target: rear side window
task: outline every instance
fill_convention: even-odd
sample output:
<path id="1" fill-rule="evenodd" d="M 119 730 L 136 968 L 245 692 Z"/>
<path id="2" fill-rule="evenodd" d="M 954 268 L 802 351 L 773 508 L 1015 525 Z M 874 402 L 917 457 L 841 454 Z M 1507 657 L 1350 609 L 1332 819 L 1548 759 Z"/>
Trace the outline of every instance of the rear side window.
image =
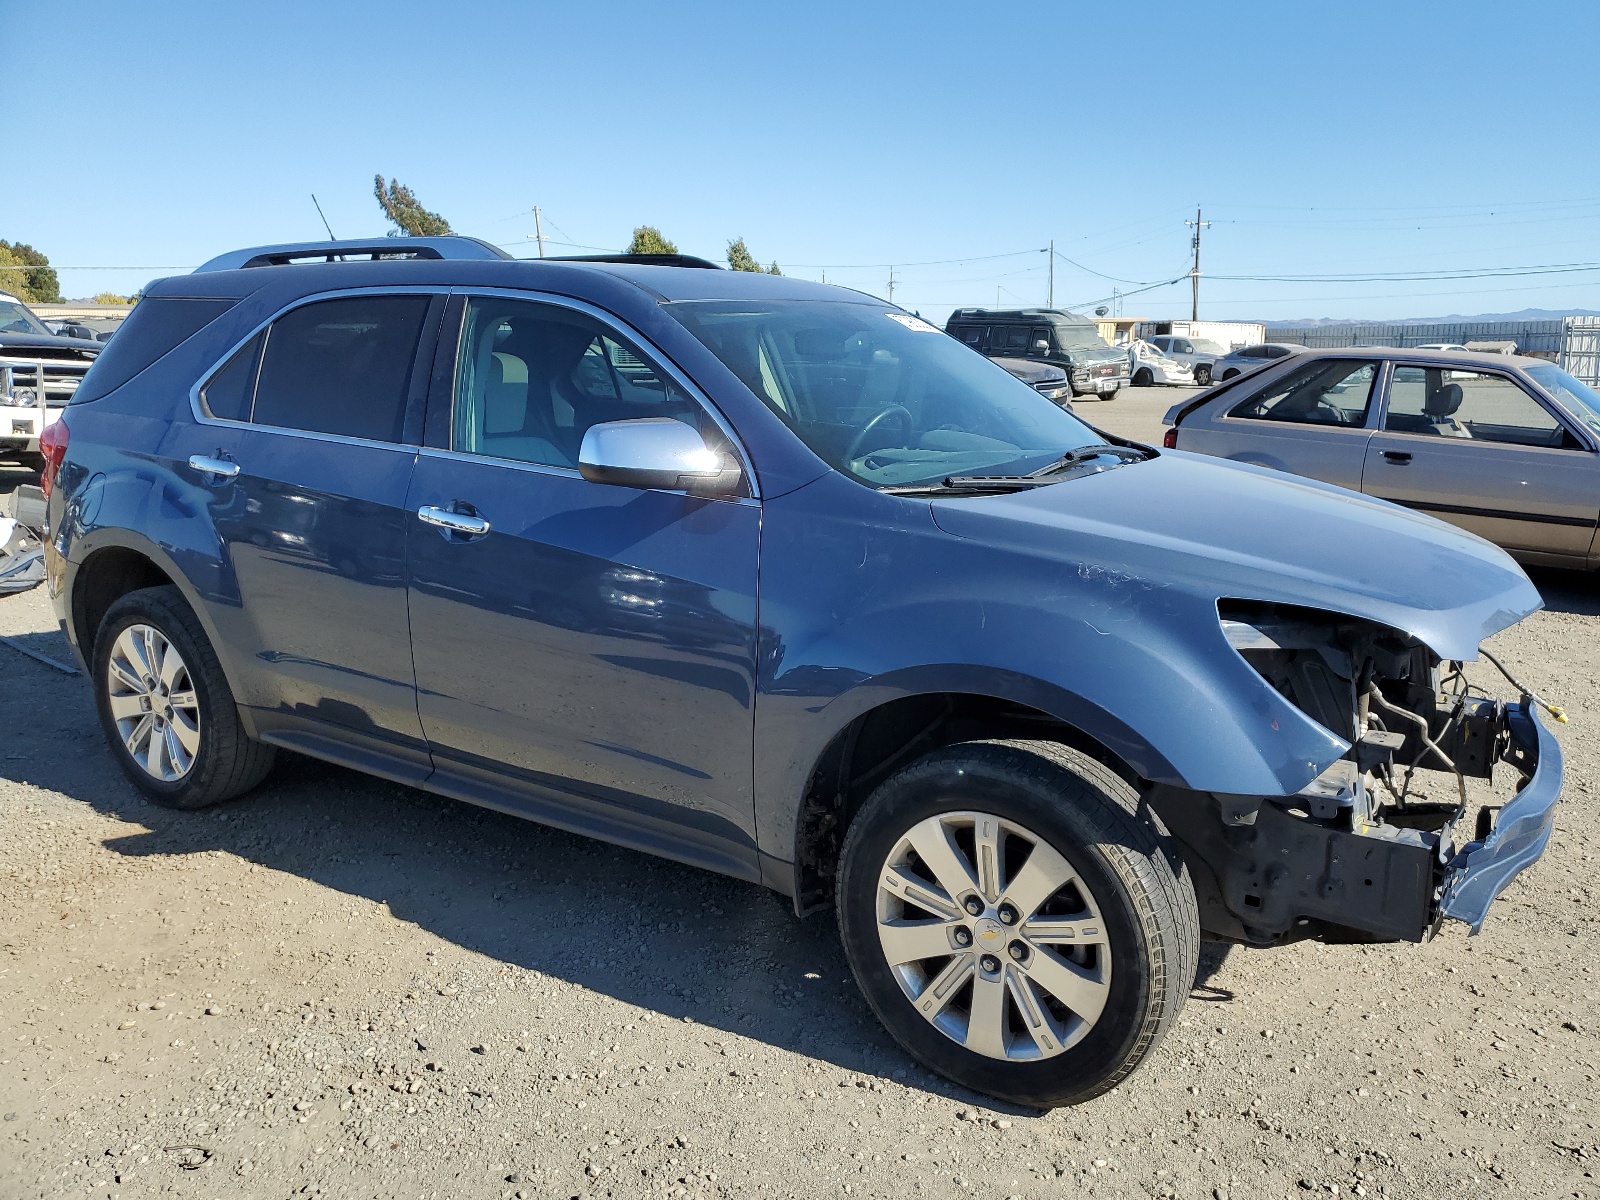
<path id="1" fill-rule="evenodd" d="M 1377 370 L 1377 362 L 1335 359 L 1313 361 L 1273 381 L 1229 413 L 1231 417 L 1312 424 L 1361 426 L 1365 424 Z"/>
<path id="2" fill-rule="evenodd" d="M 257 424 L 380 441 L 401 441 L 412 369 L 430 298 L 425 295 L 347 297 L 310 304 L 284 315 L 270 327 L 260 367 L 251 419 Z"/>
<path id="3" fill-rule="evenodd" d="M 232 357 L 207 383 L 201 394 L 202 404 L 209 415 L 219 419 L 239 421 L 248 421 L 265 335 L 262 333 L 253 338 Z"/>
<path id="4" fill-rule="evenodd" d="M 84 403 L 101 398 L 136 376 L 232 307 L 237 302 L 230 299 L 158 298 L 143 299 L 122 323 L 88 371 L 69 403 Z"/>

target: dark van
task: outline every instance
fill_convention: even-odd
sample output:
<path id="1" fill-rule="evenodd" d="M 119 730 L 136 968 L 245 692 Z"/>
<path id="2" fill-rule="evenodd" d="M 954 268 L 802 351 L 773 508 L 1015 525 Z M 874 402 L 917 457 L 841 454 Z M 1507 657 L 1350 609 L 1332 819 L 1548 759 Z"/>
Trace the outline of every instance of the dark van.
<path id="1" fill-rule="evenodd" d="M 947 333 L 991 358 L 1032 358 L 1056 364 L 1066 370 L 1073 396 L 1094 395 L 1109 401 L 1129 382 L 1129 360 L 1125 351 L 1108 347 L 1093 323 L 1067 311 L 1048 309 L 1034 309 L 1006 311 L 968 308 L 955 310 L 946 323 Z"/>

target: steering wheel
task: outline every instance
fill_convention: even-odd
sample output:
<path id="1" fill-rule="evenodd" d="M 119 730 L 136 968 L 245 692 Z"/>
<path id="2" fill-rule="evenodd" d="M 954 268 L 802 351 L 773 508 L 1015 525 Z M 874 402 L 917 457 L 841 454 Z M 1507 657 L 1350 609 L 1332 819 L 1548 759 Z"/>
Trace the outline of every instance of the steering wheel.
<path id="1" fill-rule="evenodd" d="M 909 410 L 898 404 L 890 404 L 878 412 L 866 422 L 852 439 L 844 455 L 844 462 L 854 461 L 858 456 L 869 435 L 888 418 L 895 417 L 901 421 L 908 441 L 914 429 L 914 419 Z"/>
<path id="2" fill-rule="evenodd" d="M 1324 400 L 1318 400 L 1317 409 L 1326 414 L 1327 418 L 1325 423 L 1347 425 L 1354 423 L 1350 414 L 1344 410 Z"/>

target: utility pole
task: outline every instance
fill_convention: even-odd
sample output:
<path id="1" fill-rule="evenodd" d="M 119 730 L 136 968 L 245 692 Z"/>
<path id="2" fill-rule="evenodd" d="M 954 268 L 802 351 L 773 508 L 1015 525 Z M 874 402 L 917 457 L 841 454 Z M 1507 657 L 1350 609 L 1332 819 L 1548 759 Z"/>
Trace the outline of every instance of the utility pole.
<path id="1" fill-rule="evenodd" d="M 536 205 L 533 211 L 535 217 L 536 231 L 536 238 L 538 246 L 538 255 L 542 260 L 545 256 L 544 249 L 544 240 L 542 234 L 542 227 L 540 219 L 540 207 Z"/>
<path id="2" fill-rule="evenodd" d="M 1201 209 L 1197 205 L 1197 213 L 1194 221 L 1185 221 L 1186 226 L 1192 227 L 1194 231 L 1192 240 L 1193 264 L 1190 275 L 1192 288 L 1192 300 L 1191 321 L 1198 321 L 1198 299 L 1200 272 L 1200 260 L 1201 232 L 1203 228 L 1209 227 L 1211 223 L 1202 221 Z"/>
<path id="3" fill-rule="evenodd" d="M 1053 238 L 1049 245 L 1049 260 L 1047 308 L 1053 309 L 1054 271 L 1055 252 Z"/>
<path id="4" fill-rule="evenodd" d="M 894 272 L 894 268 L 892 264 L 889 269 L 888 290 L 888 299 L 891 304 L 893 303 L 895 285 Z"/>

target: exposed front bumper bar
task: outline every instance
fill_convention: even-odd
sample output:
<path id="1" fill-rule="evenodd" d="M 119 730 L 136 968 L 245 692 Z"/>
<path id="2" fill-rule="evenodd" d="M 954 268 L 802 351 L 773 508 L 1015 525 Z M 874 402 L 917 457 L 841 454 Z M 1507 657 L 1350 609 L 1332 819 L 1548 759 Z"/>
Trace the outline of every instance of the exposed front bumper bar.
<path id="1" fill-rule="evenodd" d="M 1513 799 L 1501 809 L 1495 827 L 1486 837 L 1463 846 L 1446 867 L 1440 903 L 1441 916 L 1468 924 L 1473 934 L 1480 932 L 1491 903 L 1523 869 L 1540 859 L 1549 841 L 1563 778 L 1563 759 L 1558 741 L 1538 718 L 1535 704 L 1527 700 L 1507 706 L 1506 716 L 1512 747 L 1507 756 L 1516 767 L 1532 774 Z"/>

